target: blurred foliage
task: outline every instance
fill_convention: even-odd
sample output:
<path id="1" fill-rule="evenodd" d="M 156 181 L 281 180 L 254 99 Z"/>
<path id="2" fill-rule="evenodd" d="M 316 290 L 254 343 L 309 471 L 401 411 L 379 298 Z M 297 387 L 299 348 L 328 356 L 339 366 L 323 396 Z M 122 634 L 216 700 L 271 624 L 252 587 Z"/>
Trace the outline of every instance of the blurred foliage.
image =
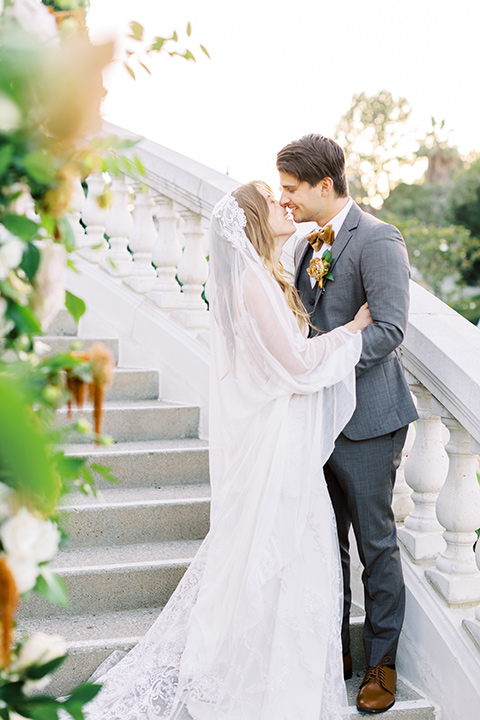
<path id="1" fill-rule="evenodd" d="M 397 149 L 403 137 L 405 125 L 411 113 L 411 109 L 406 99 L 402 97 L 396 99 L 385 89 L 374 95 L 370 96 L 363 92 L 353 96 L 351 107 L 341 118 L 335 132 L 335 138 L 344 149 L 347 160 L 347 171 L 356 178 L 357 190 L 355 197 L 357 202 L 371 204 L 378 206 L 393 187 L 392 173 L 396 173 L 402 165 L 412 165 L 414 157 L 407 158 Z"/>
<path id="2" fill-rule="evenodd" d="M 473 161 L 470 165 L 459 170 L 454 176 L 454 181 L 450 197 L 451 210 L 454 220 L 468 228 L 472 234 L 480 238 L 480 157 Z"/>
<path id="3" fill-rule="evenodd" d="M 134 62 L 149 74 L 152 74 L 147 64 L 149 55 L 153 53 L 165 53 L 172 57 L 178 56 L 188 61 L 196 62 L 196 58 L 193 52 L 189 48 L 178 49 L 180 40 L 178 33 L 175 31 L 169 36 L 154 36 L 153 38 L 147 39 L 144 26 L 134 20 L 129 24 L 130 31 L 128 38 L 133 41 L 137 45 L 129 47 L 126 51 L 126 59 L 123 65 L 133 80 L 137 79 L 133 67 Z M 209 51 L 201 43 L 199 46 L 201 52 L 210 59 Z M 186 36 L 190 39 L 192 32 L 191 23 L 188 23 L 186 29 Z"/>
<path id="4" fill-rule="evenodd" d="M 461 283 L 460 265 L 466 248 L 471 239 L 469 231 L 461 226 L 445 226 L 441 227 L 423 222 L 416 217 L 404 217 L 390 214 L 382 213 L 382 219 L 396 226 L 404 237 L 410 257 L 410 262 L 422 276 L 424 282 L 432 292 L 443 300 L 448 300 L 449 290 L 444 288 L 444 282 L 446 278 L 452 278 L 453 283 Z"/>
<path id="5" fill-rule="evenodd" d="M 90 0 L 42 0 L 43 4 L 49 7 L 56 11 L 72 11 L 80 8 L 86 10 L 90 7 Z"/>

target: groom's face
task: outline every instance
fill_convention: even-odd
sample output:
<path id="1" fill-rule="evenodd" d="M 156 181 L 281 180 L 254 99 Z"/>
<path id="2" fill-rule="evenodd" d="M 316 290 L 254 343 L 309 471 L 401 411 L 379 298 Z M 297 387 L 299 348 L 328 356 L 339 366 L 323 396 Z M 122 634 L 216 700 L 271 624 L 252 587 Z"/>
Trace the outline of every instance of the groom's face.
<path id="1" fill-rule="evenodd" d="M 282 189 L 282 194 L 280 200 L 280 204 L 291 211 L 293 218 L 296 223 L 311 221 L 319 222 L 324 213 L 325 200 L 321 182 L 314 186 L 305 181 L 301 181 L 291 174 L 280 171 L 280 182 Z"/>

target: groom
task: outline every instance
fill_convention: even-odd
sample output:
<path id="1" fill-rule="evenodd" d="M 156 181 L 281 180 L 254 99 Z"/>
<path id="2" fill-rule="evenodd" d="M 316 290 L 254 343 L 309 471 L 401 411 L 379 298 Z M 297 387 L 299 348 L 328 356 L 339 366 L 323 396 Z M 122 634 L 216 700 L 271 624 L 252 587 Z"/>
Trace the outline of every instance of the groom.
<path id="1" fill-rule="evenodd" d="M 353 416 L 337 440 L 335 448 L 325 467 L 325 475 L 336 516 L 344 581 L 344 614 L 342 632 L 345 678 L 352 676 L 349 629 L 349 614 L 351 602 L 348 529 L 353 526 L 362 565 L 366 616 L 363 639 L 368 668 L 357 698 L 358 710 L 374 713 L 385 711 L 394 704 L 396 685 L 395 656 L 404 616 L 405 592 L 393 513 L 391 505 L 394 482 L 409 423 L 418 418 L 403 372 L 397 349 L 404 337 L 409 303 L 409 266 L 405 244 L 399 230 L 362 211 L 348 195 L 344 151 L 334 140 L 312 133 L 286 146 L 278 153 L 277 162 L 282 190 L 281 205 L 291 210 L 295 222 L 316 221 L 319 230 L 326 228 L 326 233 L 313 232 L 298 243 L 295 252 L 295 283 L 313 325 L 321 332 L 327 332 L 350 321 L 363 303 L 368 302 L 373 321 L 363 332 L 363 351 L 357 367 L 357 405 Z"/>

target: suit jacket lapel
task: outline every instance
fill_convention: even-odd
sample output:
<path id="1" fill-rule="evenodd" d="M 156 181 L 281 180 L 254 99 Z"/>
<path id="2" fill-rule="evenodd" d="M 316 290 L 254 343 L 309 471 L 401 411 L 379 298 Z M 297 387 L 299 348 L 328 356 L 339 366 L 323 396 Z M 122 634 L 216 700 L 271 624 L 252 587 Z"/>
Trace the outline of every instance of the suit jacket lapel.
<path id="1" fill-rule="evenodd" d="M 302 238 L 299 243 L 295 251 L 296 258 L 297 260 L 295 266 L 295 274 L 294 285 L 298 288 L 300 272 L 304 259 L 306 253 L 311 246 L 306 239 L 307 238 Z"/>
<path id="2" fill-rule="evenodd" d="M 337 236 L 334 240 L 332 247 L 332 260 L 330 270 L 334 276 L 333 283 L 335 280 L 335 276 L 333 272 L 335 265 L 347 246 L 352 237 L 352 232 L 358 225 L 362 212 L 356 203 L 353 203 Z M 318 287 L 315 299 L 315 304 L 316 304 L 325 291 L 328 282 L 333 282 L 331 281 L 325 281 L 322 289 Z"/>

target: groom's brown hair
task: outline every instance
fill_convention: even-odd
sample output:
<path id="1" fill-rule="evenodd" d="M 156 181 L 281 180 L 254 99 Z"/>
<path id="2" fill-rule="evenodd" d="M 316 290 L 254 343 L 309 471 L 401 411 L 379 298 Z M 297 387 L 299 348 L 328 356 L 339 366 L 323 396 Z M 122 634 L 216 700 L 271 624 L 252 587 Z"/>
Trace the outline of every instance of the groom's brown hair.
<path id="1" fill-rule="evenodd" d="M 323 178 L 330 177 L 333 181 L 334 190 L 339 197 L 346 197 L 348 193 L 348 185 L 345 167 L 345 156 L 342 148 L 333 140 L 318 134 L 309 134 L 287 145 L 277 154 L 277 170 L 293 175 L 300 181 L 306 181 L 312 186 L 316 186 Z"/>

